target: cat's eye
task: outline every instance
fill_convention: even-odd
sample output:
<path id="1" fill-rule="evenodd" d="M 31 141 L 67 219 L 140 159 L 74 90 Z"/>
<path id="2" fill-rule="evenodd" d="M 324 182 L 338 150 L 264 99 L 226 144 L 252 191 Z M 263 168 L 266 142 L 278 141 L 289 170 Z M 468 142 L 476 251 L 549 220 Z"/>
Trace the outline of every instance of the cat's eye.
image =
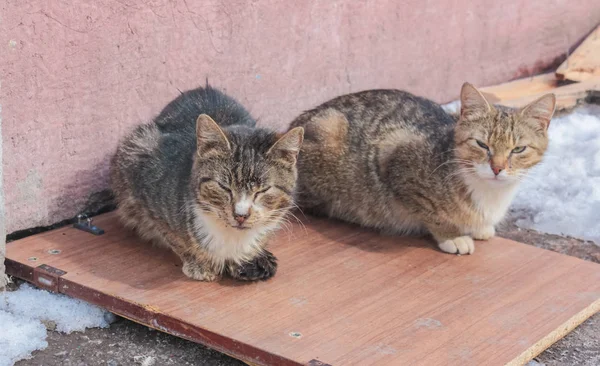
<path id="1" fill-rule="evenodd" d="M 230 189 L 224 185 L 218 182 L 217 181 L 218 186 L 223 190 L 229 194 L 230 198 L 232 198 L 233 197 L 231 189 Z"/>
<path id="2" fill-rule="evenodd" d="M 254 199 L 257 199 L 259 195 L 266 193 L 269 189 L 271 189 L 270 185 L 269 187 L 267 187 L 259 191 L 254 194 Z"/>
<path id="3" fill-rule="evenodd" d="M 233 193 L 232 192 L 229 188 L 222 184 L 218 182 L 217 183 L 221 189 L 222 189 L 229 193 Z"/>
<path id="4" fill-rule="evenodd" d="M 526 150 L 526 146 L 517 146 L 519 147 L 515 147 L 511 152 L 516 154 L 524 152 Z"/>
<path id="5" fill-rule="evenodd" d="M 200 179 L 200 186 L 201 186 L 206 183 L 213 183 L 213 188 L 215 183 L 217 185 L 218 185 L 220 189 L 224 191 L 229 195 L 230 199 L 232 199 L 233 195 L 232 191 L 228 187 L 214 179 L 206 177 Z"/>
<path id="6" fill-rule="evenodd" d="M 479 140 L 476 140 L 477 144 L 482 148 L 486 150 L 489 150 L 489 147 L 484 143 Z"/>

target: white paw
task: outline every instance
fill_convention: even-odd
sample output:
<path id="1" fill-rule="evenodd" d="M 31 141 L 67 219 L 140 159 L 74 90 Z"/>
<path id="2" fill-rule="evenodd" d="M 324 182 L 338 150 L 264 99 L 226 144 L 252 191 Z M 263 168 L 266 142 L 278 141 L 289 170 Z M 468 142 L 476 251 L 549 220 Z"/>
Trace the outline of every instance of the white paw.
<path id="1" fill-rule="evenodd" d="M 201 281 L 205 281 L 209 282 L 216 281 L 220 277 L 214 273 L 210 271 L 205 270 L 203 266 L 194 263 L 187 262 L 183 264 L 182 270 L 185 275 L 190 278 Z"/>
<path id="2" fill-rule="evenodd" d="M 439 248 L 443 251 L 448 253 L 457 254 L 472 254 L 474 251 L 474 244 L 473 239 L 469 236 L 461 236 L 456 238 L 443 241 L 443 242 L 439 243 Z"/>
<path id="3" fill-rule="evenodd" d="M 487 240 L 495 236 L 495 228 L 492 226 L 488 226 L 478 230 L 474 230 L 471 235 L 474 239 L 479 240 Z"/>

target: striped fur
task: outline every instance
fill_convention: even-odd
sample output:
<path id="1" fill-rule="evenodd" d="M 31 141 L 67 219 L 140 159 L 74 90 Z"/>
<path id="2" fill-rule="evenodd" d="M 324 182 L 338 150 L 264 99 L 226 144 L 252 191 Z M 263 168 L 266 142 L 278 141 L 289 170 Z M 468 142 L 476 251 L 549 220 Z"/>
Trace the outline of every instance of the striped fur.
<path id="1" fill-rule="evenodd" d="M 240 280 L 268 279 L 275 274 L 277 265 L 275 257 L 265 248 L 269 235 L 278 229 L 292 205 L 297 175 L 295 163 L 302 141 L 303 129 L 295 129 L 282 136 L 268 130 L 255 128 L 256 121 L 233 99 L 208 86 L 186 92 L 168 105 L 153 122 L 138 127 L 120 143 L 111 165 L 112 186 L 117 199 L 119 216 L 125 225 L 135 229 L 142 238 L 171 248 L 183 260 L 183 271 L 187 276 L 199 280 L 214 281 L 226 273 Z"/>
<path id="2" fill-rule="evenodd" d="M 504 216 L 520 182 L 530 168 L 540 162 L 548 144 L 547 128 L 553 113 L 555 100 L 553 95 L 547 95 L 518 111 L 491 106 L 471 84 L 464 84 L 461 94 L 462 110 L 458 120 L 445 113 L 439 105 L 426 99 L 399 90 L 371 90 L 338 97 L 302 114 L 291 124 L 292 128 L 301 127 L 305 128 L 305 139 L 299 158 L 298 205 L 307 212 L 336 218 L 395 234 L 432 233 L 443 251 L 454 253 L 472 253 L 474 249 L 473 239 L 487 239 L 495 235 L 495 226 Z M 496 177 L 492 168 L 500 172 Z"/>

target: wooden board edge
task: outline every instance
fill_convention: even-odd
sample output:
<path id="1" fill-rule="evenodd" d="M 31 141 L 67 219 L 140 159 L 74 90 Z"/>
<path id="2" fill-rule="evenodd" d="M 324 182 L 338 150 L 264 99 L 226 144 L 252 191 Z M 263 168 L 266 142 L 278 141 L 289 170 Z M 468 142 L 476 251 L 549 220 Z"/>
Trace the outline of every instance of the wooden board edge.
<path id="1" fill-rule="evenodd" d="M 597 300 L 562 324 L 556 329 L 541 339 L 526 350 L 513 360 L 506 364 L 506 366 L 518 366 L 527 364 L 527 363 L 564 337 L 585 321 L 600 311 L 600 299 Z"/>
<path id="2" fill-rule="evenodd" d="M 298 366 L 302 364 L 278 355 L 273 354 L 249 344 L 243 343 L 187 322 L 183 320 L 166 315 L 151 307 L 132 303 L 118 297 L 109 295 L 65 279 L 61 279 L 60 292 L 66 295 L 83 300 L 103 308 L 127 319 L 174 336 L 204 345 L 219 352 L 227 354 L 237 359 L 254 365 L 267 366 L 273 365 L 290 366 Z"/>
<path id="3" fill-rule="evenodd" d="M 569 62 L 572 61 L 571 58 L 576 57 L 583 52 L 583 50 L 590 47 L 594 43 L 596 38 L 600 35 L 600 24 L 599 26 L 594 27 L 591 31 L 584 39 L 581 43 L 567 58 L 556 70 L 555 73 L 558 79 L 563 80 L 569 80 L 581 82 L 589 79 L 597 75 L 588 72 L 575 70 L 571 70 L 569 67 Z"/>
<path id="4" fill-rule="evenodd" d="M 10 259 L 7 257 L 5 260 L 6 274 L 29 282 L 34 283 L 34 277 L 33 273 L 34 271 L 34 267 L 29 266 Z"/>
<path id="5" fill-rule="evenodd" d="M 129 320 L 168 334 L 194 342 L 228 355 L 250 365 L 261 366 L 302 366 L 303 364 L 266 351 L 248 344 L 237 341 L 186 322 L 180 319 L 170 317 L 151 307 L 133 303 L 121 298 L 109 295 L 60 277 L 57 288 L 59 293 L 91 303 Z M 8 258 L 6 258 L 6 273 L 31 283 L 37 286 L 34 273 L 38 267 L 33 267 Z"/>
<path id="6" fill-rule="evenodd" d="M 571 109 L 589 98 L 590 93 L 600 90 L 600 76 L 597 76 L 585 81 L 561 86 L 548 91 L 530 95 L 530 96 L 505 101 L 500 104 L 510 107 L 519 108 L 528 104 L 548 93 L 553 93 L 556 97 L 556 111 Z"/>
<path id="7" fill-rule="evenodd" d="M 491 104 L 502 104 L 504 101 L 517 99 L 544 92 L 549 92 L 557 87 L 558 87 L 558 81 L 554 72 L 550 72 L 536 75 L 535 76 L 522 78 L 494 85 L 479 88 L 479 90 Z"/>

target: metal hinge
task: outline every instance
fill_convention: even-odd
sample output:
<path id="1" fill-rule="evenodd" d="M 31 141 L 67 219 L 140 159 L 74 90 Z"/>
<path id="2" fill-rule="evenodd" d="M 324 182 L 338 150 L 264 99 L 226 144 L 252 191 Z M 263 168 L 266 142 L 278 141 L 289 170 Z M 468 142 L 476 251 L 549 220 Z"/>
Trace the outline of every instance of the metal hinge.
<path id="1" fill-rule="evenodd" d="M 43 264 L 33 269 L 33 281 L 36 286 L 53 292 L 59 292 L 59 278 L 68 272 L 62 270 Z"/>

